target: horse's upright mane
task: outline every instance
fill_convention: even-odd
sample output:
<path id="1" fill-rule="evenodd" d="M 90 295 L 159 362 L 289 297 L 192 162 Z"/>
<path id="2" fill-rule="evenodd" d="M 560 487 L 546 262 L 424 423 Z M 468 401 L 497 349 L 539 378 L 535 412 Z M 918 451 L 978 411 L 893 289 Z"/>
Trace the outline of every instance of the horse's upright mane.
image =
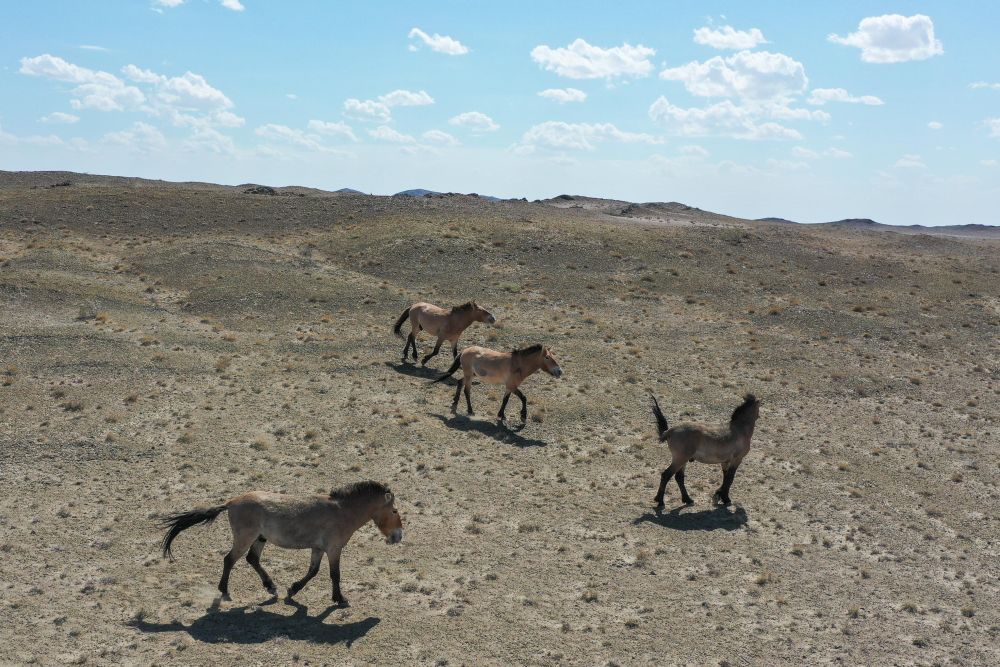
<path id="1" fill-rule="evenodd" d="M 473 301 L 469 301 L 465 303 L 457 306 L 453 306 L 450 310 L 454 313 L 459 313 L 468 311 L 474 309 L 475 305 Z"/>
<path id="2" fill-rule="evenodd" d="M 535 344 L 521 349 L 517 349 L 512 352 L 513 355 L 524 356 L 535 354 L 541 351 L 544 347 L 540 344 Z"/>
<path id="3" fill-rule="evenodd" d="M 378 482 L 369 480 L 348 484 L 330 491 L 329 498 L 337 500 L 359 500 L 390 493 L 390 489 L 385 485 Z"/>
<path id="4" fill-rule="evenodd" d="M 730 422 L 735 422 L 741 420 L 754 405 L 758 403 L 756 397 L 752 394 L 747 394 L 744 398 L 744 402 L 733 411 Z"/>

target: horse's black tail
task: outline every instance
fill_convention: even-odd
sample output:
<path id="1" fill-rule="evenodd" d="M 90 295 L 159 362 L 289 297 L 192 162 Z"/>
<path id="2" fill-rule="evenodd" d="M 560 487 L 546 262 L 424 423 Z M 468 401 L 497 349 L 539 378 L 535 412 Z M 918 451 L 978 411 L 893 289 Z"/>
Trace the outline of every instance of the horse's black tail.
<path id="1" fill-rule="evenodd" d="M 657 423 L 658 435 L 661 441 L 665 440 L 668 428 L 668 423 L 658 404 L 656 397 L 651 394 L 651 398 L 653 403 L 652 410 Z"/>
<path id="2" fill-rule="evenodd" d="M 394 334 L 402 338 L 401 328 L 404 322 L 409 318 L 410 314 L 410 308 L 408 307 L 401 315 L 396 322 L 393 329 Z"/>
<path id="3" fill-rule="evenodd" d="M 196 525 L 211 523 L 221 513 L 227 509 L 226 504 L 210 508 L 197 508 L 188 512 L 166 515 L 161 518 L 161 527 L 167 527 L 168 531 L 162 540 L 162 550 L 163 556 L 172 559 L 171 544 L 180 532 Z"/>
<path id="4" fill-rule="evenodd" d="M 461 356 L 457 356 L 454 361 L 450 368 L 442 375 L 436 379 L 431 382 L 436 383 L 441 382 L 453 375 L 457 371 L 461 365 Z"/>

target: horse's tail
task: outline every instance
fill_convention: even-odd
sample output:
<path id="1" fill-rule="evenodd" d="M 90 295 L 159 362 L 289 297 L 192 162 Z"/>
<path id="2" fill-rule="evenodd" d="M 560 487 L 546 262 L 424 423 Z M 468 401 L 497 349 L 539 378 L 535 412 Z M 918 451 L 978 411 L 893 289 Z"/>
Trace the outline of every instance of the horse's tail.
<path id="1" fill-rule="evenodd" d="M 199 524 L 207 524 L 213 522 L 218 515 L 228 509 L 227 505 L 221 505 L 210 508 L 199 508 L 186 512 L 170 515 L 166 515 L 161 518 L 161 527 L 167 527 L 168 531 L 162 541 L 162 555 L 173 560 L 171 549 L 172 542 L 182 531 Z"/>
<path id="2" fill-rule="evenodd" d="M 400 316 L 395 323 L 393 330 L 394 334 L 402 338 L 401 328 L 404 322 L 409 318 L 410 314 L 410 307 L 408 307 Z"/>
<path id="3" fill-rule="evenodd" d="M 432 383 L 438 383 L 443 381 L 451 376 L 458 370 L 461 365 L 461 356 L 457 356 L 454 361 L 450 368 L 442 375 L 433 381 Z"/>
<path id="4" fill-rule="evenodd" d="M 657 423 L 658 433 L 661 442 L 666 439 L 666 433 L 668 429 L 668 422 L 661 410 L 658 404 L 656 397 L 651 394 L 651 398 L 653 403 L 652 410 Z"/>

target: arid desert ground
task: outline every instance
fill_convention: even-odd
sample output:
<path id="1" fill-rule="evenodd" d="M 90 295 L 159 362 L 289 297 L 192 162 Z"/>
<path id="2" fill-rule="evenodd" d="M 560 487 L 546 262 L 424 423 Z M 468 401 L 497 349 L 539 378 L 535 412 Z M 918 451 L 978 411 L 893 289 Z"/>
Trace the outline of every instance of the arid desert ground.
<path id="1" fill-rule="evenodd" d="M 266 190 L 50 173 L 0 175 L 0 664 L 265 665 L 463 664 L 702 665 L 846 664 L 990 665 L 1000 663 L 1000 489 L 1000 240 L 738 220 L 674 204 L 635 207 L 582 198 L 494 202 L 472 196 L 378 197 L 293 188 Z M 217 602 L 215 587 L 230 537 L 226 519 L 183 533 L 174 544 L 175 563 L 160 558 L 156 515 L 210 505 L 252 488 L 307 494 L 368 477 L 391 484 L 406 527 L 404 542 L 389 547 L 370 524 L 358 532 L 343 556 L 343 589 L 353 606 L 332 610 L 326 565 L 292 605 L 271 598 L 244 561 L 232 572 L 232 602 Z M 473 298 L 497 315 L 497 326 L 473 325 L 461 342 L 506 349 L 544 342 L 558 357 L 564 377 L 534 376 L 523 385 L 531 416 L 520 432 L 496 425 L 499 389 L 474 386 L 475 418 L 449 414 L 453 385 L 429 384 L 451 361 L 443 352 L 424 369 L 399 363 L 403 342 L 390 332 L 396 317 L 414 300 L 455 305 Z M 686 483 L 697 504 L 683 508 L 672 482 L 663 515 L 652 511 L 656 483 L 670 456 L 655 436 L 648 397 L 653 391 L 670 419 L 722 425 L 746 391 L 764 400 L 751 451 L 736 477 L 729 509 L 710 502 L 721 475 L 715 467 L 690 464 Z M 267 547 L 262 560 L 282 591 L 307 570 L 308 553 Z"/>

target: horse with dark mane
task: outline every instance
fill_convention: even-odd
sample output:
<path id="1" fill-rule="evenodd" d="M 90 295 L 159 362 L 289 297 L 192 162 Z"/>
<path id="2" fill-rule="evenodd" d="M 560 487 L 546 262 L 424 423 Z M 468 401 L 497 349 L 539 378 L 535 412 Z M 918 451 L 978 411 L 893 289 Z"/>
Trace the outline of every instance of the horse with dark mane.
<path id="1" fill-rule="evenodd" d="M 408 351 L 412 345 L 413 361 L 417 360 L 418 355 L 417 351 L 416 336 L 423 330 L 437 337 L 437 341 L 431 353 L 422 358 L 422 365 L 426 365 L 429 359 L 438 354 L 444 341 L 451 342 L 453 357 L 458 356 L 458 340 L 465 329 L 475 322 L 495 323 L 497 319 L 488 311 L 478 306 L 474 300 L 451 308 L 442 308 L 426 302 L 415 303 L 402 313 L 395 323 L 393 332 L 402 339 L 401 327 L 408 318 L 411 322 L 411 331 L 406 340 L 402 361 L 407 362 Z"/>
<path id="2" fill-rule="evenodd" d="M 522 349 L 509 352 L 500 352 L 477 346 L 470 346 L 463 351 L 445 374 L 433 381 L 435 383 L 443 381 L 455 373 L 460 366 L 463 371 L 463 378 L 458 383 L 451 409 L 457 411 L 458 401 L 464 388 L 469 416 L 474 414 L 471 401 L 470 389 L 473 378 L 479 378 L 487 384 L 503 384 L 506 389 L 497 417 L 501 422 L 505 420 L 505 409 L 512 393 L 520 399 L 522 404 L 520 414 L 522 422 L 527 421 L 527 403 L 525 395 L 519 389 L 520 384 L 531 375 L 540 369 L 557 378 L 563 373 L 550 348 L 537 344 Z"/>
<path id="3" fill-rule="evenodd" d="M 729 491 L 739 465 L 750 450 L 751 442 L 761 403 L 754 395 L 747 393 L 742 404 L 733 411 L 728 426 L 718 430 L 695 424 L 683 424 L 670 428 L 654 396 L 653 398 L 653 413 L 656 420 L 660 441 L 668 444 L 672 458 L 671 464 L 662 473 L 658 490 L 654 500 L 658 507 L 663 507 L 663 499 L 667 484 L 672 476 L 675 478 L 685 504 L 694 504 L 684 486 L 684 472 L 687 464 L 694 461 L 710 464 L 720 464 L 723 474 L 722 484 L 712 497 L 714 501 L 717 497 L 725 506 L 731 503 Z"/>
<path id="4" fill-rule="evenodd" d="M 229 600 L 228 582 L 232 568 L 243 555 L 260 577 L 264 588 L 274 596 L 278 592 L 271 578 L 260 564 L 261 552 L 268 541 L 283 548 L 312 550 L 311 564 L 306 575 L 289 588 L 286 599 L 291 599 L 318 572 L 324 553 L 328 556 L 333 591 L 332 598 L 335 603 L 347 605 L 340 587 L 340 558 L 342 550 L 355 532 L 368 521 L 372 521 L 386 538 L 388 545 L 400 542 L 403 536 L 402 522 L 394 503 L 394 495 L 385 485 L 371 480 L 352 484 L 333 490 L 327 495 L 293 496 L 277 493 L 254 491 L 229 499 L 223 504 L 208 508 L 202 508 L 163 517 L 161 525 L 169 529 L 162 542 L 163 555 L 172 559 L 172 543 L 179 533 L 195 525 L 211 523 L 221 512 L 227 512 L 233 536 L 233 546 L 224 559 L 222 576 L 218 588 L 224 599 Z"/>

